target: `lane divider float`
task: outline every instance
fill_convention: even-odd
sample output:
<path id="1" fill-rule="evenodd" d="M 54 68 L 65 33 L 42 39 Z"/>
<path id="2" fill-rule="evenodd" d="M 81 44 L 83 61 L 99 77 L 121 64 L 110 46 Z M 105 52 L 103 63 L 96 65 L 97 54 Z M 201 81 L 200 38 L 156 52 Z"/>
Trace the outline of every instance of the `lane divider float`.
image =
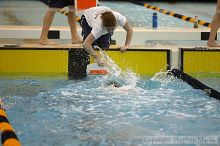
<path id="1" fill-rule="evenodd" d="M 207 86 L 198 80 L 187 74 L 183 72 L 178 69 L 173 69 L 167 73 L 170 75 L 172 75 L 177 78 L 185 82 L 190 85 L 195 89 L 198 89 L 203 91 L 209 96 L 214 98 L 218 100 L 220 100 L 220 92 L 219 92 L 216 90 L 212 88 Z"/>
<path id="2" fill-rule="evenodd" d="M 2 108 L 2 103 L 0 100 L 0 124 L 1 138 L 2 146 L 21 146 L 21 143 L 20 143 L 18 138 L 16 134 L 14 129 L 10 123 L 7 118 L 7 115 L 3 107 Z"/>

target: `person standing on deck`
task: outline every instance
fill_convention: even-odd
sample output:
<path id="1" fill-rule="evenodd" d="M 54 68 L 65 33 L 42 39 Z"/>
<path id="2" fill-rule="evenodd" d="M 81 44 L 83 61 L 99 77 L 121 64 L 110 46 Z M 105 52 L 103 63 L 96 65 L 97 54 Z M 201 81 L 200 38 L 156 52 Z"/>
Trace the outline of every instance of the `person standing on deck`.
<path id="1" fill-rule="evenodd" d="M 40 0 L 43 2 L 47 5 L 49 6 L 49 8 L 44 17 L 43 21 L 43 25 L 41 34 L 40 38 L 39 43 L 45 45 L 51 45 L 56 44 L 56 43 L 48 39 L 48 32 L 50 27 L 52 23 L 56 12 L 63 8 L 68 6 L 69 8 L 68 18 L 68 22 L 70 27 L 72 39 L 72 42 L 73 44 L 78 43 L 82 43 L 82 41 L 81 37 L 77 34 L 76 23 L 76 17 L 75 13 L 74 0 Z"/>
<path id="2" fill-rule="evenodd" d="M 218 0 L 217 3 L 216 12 L 213 18 L 211 25 L 211 30 L 208 42 L 207 43 L 208 46 L 213 47 L 220 47 L 220 43 L 219 43 L 216 41 L 215 40 L 216 35 L 219 27 L 220 27 L 220 0 Z"/>

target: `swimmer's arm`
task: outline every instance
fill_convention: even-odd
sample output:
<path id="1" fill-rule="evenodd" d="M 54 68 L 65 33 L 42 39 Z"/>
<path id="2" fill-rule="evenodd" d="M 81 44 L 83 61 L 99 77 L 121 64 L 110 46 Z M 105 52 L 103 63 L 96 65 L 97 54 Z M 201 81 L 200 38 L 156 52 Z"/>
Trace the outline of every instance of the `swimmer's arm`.
<path id="1" fill-rule="evenodd" d="M 128 49 L 131 42 L 132 37 L 133 33 L 133 29 L 132 28 L 128 22 L 126 22 L 126 23 L 123 27 L 123 29 L 127 32 L 126 37 L 125 45 L 122 47 L 121 51 L 126 51 L 126 49 Z"/>
<path id="2" fill-rule="evenodd" d="M 95 40 L 95 38 L 92 34 L 91 32 L 87 37 L 83 43 L 83 47 L 95 60 L 97 62 L 99 66 L 103 66 L 104 65 L 101 60 L 100 58 L 96 53 L 92 46 L 92 44 Z"/>

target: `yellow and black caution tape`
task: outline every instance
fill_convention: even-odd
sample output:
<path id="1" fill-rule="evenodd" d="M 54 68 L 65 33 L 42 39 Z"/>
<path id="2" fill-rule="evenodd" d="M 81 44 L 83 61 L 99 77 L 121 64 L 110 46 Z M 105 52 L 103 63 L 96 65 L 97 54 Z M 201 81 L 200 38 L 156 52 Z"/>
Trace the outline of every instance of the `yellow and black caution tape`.
<path id="1" fill-rule="evenodd" d="M 66 16 L 70 15 L 69 14 L 69 12 L 64 9 L 60 9 L 59 12 L 60 13 Z M 81 18 L 80 17 L 76 17 L 76 21 L 80 23 Z"/>
<path id="2" fill-rule="evenodd" d="M 15 135 L 15 131 L 9 122 L 7 118 L 7 115 L 5 111 L 0 104 L 0 126 L 1 136 L 2 146 L 21 146 L 21 145 L 18 139 L 16 133 Z"/>
<path id="3" fill-rule="evenodd" d="M 172 11 L 167 11 L 169 10 L 158 8 L 160 7 L 153 6 L 149 4 L 136 1 L 132 0 L 129 0 L 129 2 L 135 3 L 135 4 L 143 6 L 149 9 L 151 9 L 160 13 L 161 13 L 172 16 L 176 18 L 182 19 L 182 20 L 194 23 L 196 22 L 196 19 L 194 18 L 179 14 Z M 198 24 L 203 26 L 210 27 L 211 27 L 211 24 L 203 20 L 198 20 Z"/>

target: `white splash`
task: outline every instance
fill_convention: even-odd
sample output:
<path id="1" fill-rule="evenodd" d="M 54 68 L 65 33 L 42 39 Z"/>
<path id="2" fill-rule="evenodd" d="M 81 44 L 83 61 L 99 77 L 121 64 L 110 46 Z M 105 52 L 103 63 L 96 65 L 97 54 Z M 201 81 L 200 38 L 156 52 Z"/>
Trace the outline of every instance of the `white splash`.
<path id="1" fill-rule="evenodd" d="M 157 73 L 150 79 L 153 81 L 157 81 L 161 83 L 168 83 L 172 81 L 173 81 L 174 77 L 172 76 L 167 75 L 167 72 L 161 71 Z"/>
<path id="2" fill-rule="evenodd" d="M 104 52 L 106 51 L 103 51 L 103 50 L 99 48 L 101 57 L 102 57 L 102 59 L 105 63 L 105 65 L 107 68 L 109 72 L 109 74 L 114 74 L 115 76 L 119 76 L 120 75 L 122 71 L 120 67 Z"/>
<path id="3" fill-rule="evenodd" d="M 137 83 L 140 78 L 138 74 L 134 73 L 131 69 L 127 69 L 124 71 L 122 71 L 122 70 L 104 51 L 99 48 L 102 59 L 105 63 L 105 65 L 109 73 L 108 75 L 103 77 L 103 81 L 106 82 L 111 81 L 115 81 L 121 85 L 123 86 L 127 86 L 129 88 L 135 88 Z"/>

